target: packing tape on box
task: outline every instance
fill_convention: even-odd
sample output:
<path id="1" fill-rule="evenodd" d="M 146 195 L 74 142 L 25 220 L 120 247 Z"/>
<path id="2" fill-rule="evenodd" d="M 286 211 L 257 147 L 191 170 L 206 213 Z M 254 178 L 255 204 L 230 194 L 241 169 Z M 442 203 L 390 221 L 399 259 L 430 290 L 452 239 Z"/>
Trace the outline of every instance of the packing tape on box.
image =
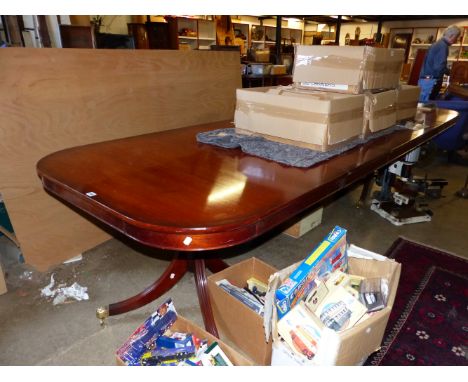
<path id="1" fill-rule="evenodd" d="M 397 105 L 396 105 L 398 110 L 413 109 L 417 108 L 418 100 L 414 101 L 413 101 L 401 103 L 397 103 Z"/>
<path id="2" fill-rule="evenodd" d="M 394 88 L 398 86 L 403 61 L 399 58 L 393 55 L 393 51 L 387 51 L 391 54 L 383 60 L 376 61 L 376 54 L 377 50 L 369 49 L 365 49 L 365 59 L 361 74 L 362 74 L 362 87 L 365 91 L 367 89 L 390 88 Z"/>
<path id="3" fill-rule="evenodd" d="M 364 113 L 364 117 L 367 119 L 374 118 L 372 119 L 379 118 L 389 115 L 396 112 L 396 104 L 392 104 L 379 110 L 368 110 L 367 107 Z"/>
<path id="4" fill-rule="evenodd" d="M 257 102 L 246 101 L 237 99 L 236 111 L 237 110 L 246 114 L 251 113 L 256 113 L 267 114 L 276 117 L 293 120 L 317 123 L 322 124 L 337 123 L 359 118 L 362 118 L 363 114 L 363 110 L 361 108 L 357 108 L 331 114 L 319 113 L 276 106 L 267 105 Z"/>
<path id="5" fill-rule="evenodd" d="M 300 66 L 323 67 L 341 69 L 359 69 L 363 71 L 382 72 L 382 74 L 388 74 L 388 72 L 395 73 L 400 73 L 402 62 L 400 61 L 391 61 L 379 62 L 375 61 L 371 58 L 373 55 L 367 52 L 364 58 L 353 58 L 335 55 L 298 55 L 296 59 L 296 66 Z"/>
<path id="6" fill-rule="evenodd" d="M 368 110 L 372 108 L 372 106 L 377 104 L 378 102 L 378 97 L 373 94 L 369 91 L 366 91 L 365 93 L 364 106 L 365 110 Z"/>
<path id="7" fill-rule="evenodd" d="M 376 72 L 379 74 L 388 74 L 389 72 L 393 74 L 400 74 L 403 61 L 402 59 L 395 55 L 395 51 L 388 49 L 384 49 L 388 56 L 382 61 L 377 61 L 377 52 L 382 52 L 379 48 L 373 49 L 370 47 L 366 47 L 364 54 L 364 58 L 363 71 L 369 71 Z"/>
<path id="8" fill-rule="evenodd" d="M 400 73 L 402 63 L 398 61 L 378 62 L 372 61 L 368 61 L 366 60 L 364 65 L 363 68 L 364 71 L 369 71 L 376 72 L 380 74 L 388 74 L 388 72 L 395 74 L 396 73 Z"/>
<path id="9" fill-rule="evenodd" d="M 303 98 L 311 98 L 323 101 L 331 101 L 335 99 L 332 93 L 328 93 L 321 91 L 313 91 L 299 88 L 296 83 L 294 86 L 289 86 L 281 87 L 270 89 L 265 93 L 272 94 L 290 96 L 295 96 Z"/>
<path id="10" fill-rule="evenodd" d="M 344 69 L 352 69 L 359 68 L 363 66 L 363 59 L 352 58 L 336 55 L 306 55 L 298 54 L 295 59 L 296 59 L 295 66 L 305 66 L 322 67 Z"/>
<path id="11" fill-rule="evenodd" d="M 401 68 L 401 63 L 390 63 L 384 66 L 387 69 L 380 69 L 376 70 L 372 69 L 366 69 L 362 71 L 362 87 L 364 90 L 369 89 L 390 88 L 398 86 Z"/>

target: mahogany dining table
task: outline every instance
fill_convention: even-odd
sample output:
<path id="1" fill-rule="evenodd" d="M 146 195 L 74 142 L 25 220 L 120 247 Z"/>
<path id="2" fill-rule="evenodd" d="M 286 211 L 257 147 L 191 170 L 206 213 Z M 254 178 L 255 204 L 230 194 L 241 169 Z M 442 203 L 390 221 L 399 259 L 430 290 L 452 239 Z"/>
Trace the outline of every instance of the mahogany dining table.
<path id="1" fill-rule="evenodd" d="M 60 200 L 128 237 L 144 245 L 173 251 L 173 258 L 164 273 L 151 285 L 135 296 L 100 309 L 100 318 L 123 313 L 140 307 L 154 300 L 172 288 L 189 269 L 194 272 L 200 307 L 206 329 L 217 337 L 217 332 L 206 287 L 206 268 L 213 272 L 218 272 L 227 266 L 215 250 L 234 246 L 252 240 L 310 208 L 322 200 L 356 182 L 367 178 L 376 170 L 390 164 L 455 124 L 458 114 L 454 111 L 438 109 L 430 125 L 419 130 L 399 130 L 351 149 L 337 156 L 308 168 L 297 168 L 243 153 L 240 149 L 228 149 L 196 142 L 197 133 L 220 128 L 233 127 L 232 121 L 222 121 L 74 147 L 53 153 L 41 159 L 37 164 L 37 172 L 46 191 Z"/>

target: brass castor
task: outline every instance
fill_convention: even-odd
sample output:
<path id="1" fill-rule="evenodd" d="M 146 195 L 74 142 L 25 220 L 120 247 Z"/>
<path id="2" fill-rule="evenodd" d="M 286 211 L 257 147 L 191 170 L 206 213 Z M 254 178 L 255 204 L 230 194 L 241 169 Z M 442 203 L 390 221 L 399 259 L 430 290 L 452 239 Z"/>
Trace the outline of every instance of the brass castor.
<path id="1" fill-rule="evenodd" d="M 105 319 L 109 317 L 109 312 L 108 307 L 101 306 L 96 309 L 96 316 L 100 321 L 100 323 L 103 327 L 105 324 Z"/>

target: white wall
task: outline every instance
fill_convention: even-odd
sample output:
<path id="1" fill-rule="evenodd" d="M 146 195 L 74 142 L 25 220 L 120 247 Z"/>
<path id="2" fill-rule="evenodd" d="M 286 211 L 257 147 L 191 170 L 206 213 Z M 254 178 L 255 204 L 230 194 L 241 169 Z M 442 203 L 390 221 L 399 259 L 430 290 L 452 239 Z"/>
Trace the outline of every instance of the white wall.
<path id="1" fill-rule="evenodd" d="M 103 16 L 103 25 L 100 31 L 101 33 L 124 34 L 128 34 L 127 24 L 132 22 L 132 16 L 109 15 L 107 16 Z"/>
<path id="2" fill-rule="evenodd" d="M 304 30 L 307 31 L 317 31 L 318 27 L 318 23 L 306 23 L 304 27 Z"/>
<path id="3" fill-rule="evenodd" d="M 48 29 L 52 47 L 62 48 L 59 28 L 59 24 L 57 18 L 57 16 L 53 15 L 47 15 L 46 17 L 46 21 Z M 63 23 L 70 24 L 70 21 L 68 16 L 67 15 L 67 20 L 62 18 L 62 16 L 60 16 L 62 24 Z"/>

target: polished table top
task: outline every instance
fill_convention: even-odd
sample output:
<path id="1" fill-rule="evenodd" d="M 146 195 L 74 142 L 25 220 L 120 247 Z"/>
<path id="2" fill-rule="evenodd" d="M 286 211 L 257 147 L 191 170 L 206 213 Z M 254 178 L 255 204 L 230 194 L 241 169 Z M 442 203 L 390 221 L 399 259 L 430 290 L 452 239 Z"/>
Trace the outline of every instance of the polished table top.
<path id="1" fill-rule="evenodd" d="M 196 142 L 196 133 L 208 130 L 234 126 L 228 121 L 201 125 L 76 147 L 50 154 L 38 162 L 37 170 L 46 190 L 126 235 L 149 246 L 184 251 L 196 251 L 228 247 L 248 241 L 296 215 L 333 193 L 365 177 L 377 169 L 392 162 L 454 124 L 457 112 L 439 109 L 433 126 L 418 131 L 402 130 L 372 141 L 312 167 L 305 169 L 291 167 L 242 153 L 240 149 L 225 149 Z"/>

